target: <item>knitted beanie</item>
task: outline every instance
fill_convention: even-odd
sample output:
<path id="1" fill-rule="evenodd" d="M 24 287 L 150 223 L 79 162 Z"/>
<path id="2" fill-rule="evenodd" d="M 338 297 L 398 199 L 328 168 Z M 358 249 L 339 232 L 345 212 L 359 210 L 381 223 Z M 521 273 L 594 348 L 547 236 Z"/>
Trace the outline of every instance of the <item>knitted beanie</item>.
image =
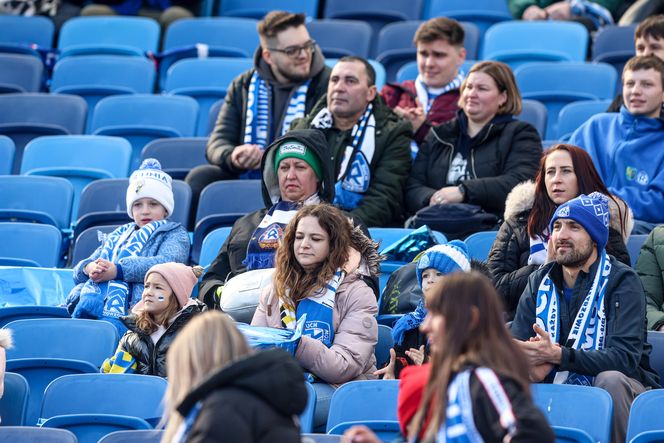
<path id="1" fill-rule="evenodd" d="M 319 158 L 313 151 L 297 140 L 290 139 L 286 139 L 277 147 L 274 157 L 274 166 L 275 170 L 278 170 L 279 163 L 284 159 L 289 158 L 296 158 L 305 161 L 313 170 L 319 181 L 322 180 L 323 174 Z"/>
<path id="2" fill-rule="evenodd" d="M 433 268 L 444 274 L 448 274 L 457 271 L 469 272 L 471 268 L 470 262 L 471 260 L 466 246 L 464 242 L 459 240 L 453 240 L 445 244 L 437 245 L 427 250 L 419 257 L 416 268 L 416 273 L 419 285 L 422 286 L 422 275 L 423 271 L 429 268 Z"/>
<path id="3" fill-rule="evenodd" d="M 198 266 L 194 267 L 188 266 L 180 263 L 170 262 L 156 265 L 150 268 L 146 274 L 144 281 L 147 281 L 148 276 L 153 273 L 157 273 L 165 279 L 176 297 L 180 308 L 184 307 L 188 302 L 194 288 L 198 281 L 198 278 L 202 273 L 203 268 Z M 143 306 L 143 299 L 134 306 L 133 311 L 136 312 Z"/>
<path id="4" fill-rule="evenodd" d="M 562 204 L 557 208 L 549 224 L 549 231 L 553 233 L 553 226 L 555 221 L 560 218 L 571 219 L 582 225 L 597 246 L 598 252 L 604 249 L 608 240 L 609 224 L 610 214 L 608 202 L 608 198 L 603 194 L 598 192 L 594 192 L 589 195 L 582 194 L 577 197 Z"/>
<path id="5" fill-rule="evenodd" d="M 142 198 L 151 198 L 159 202 L 167 210 L 167 217 L 173 214 L 174 206 L 174 198 L 172 188 L 172 179 L 168 174 L 162 171 L 159 161 L 153 158 L 148 158 L 143 161 L 139 169 L 133 172 L 130 177 L 126 195 L 127 214 L 133 219 L 132 210 L 132 206 L 134 202 Z"/>

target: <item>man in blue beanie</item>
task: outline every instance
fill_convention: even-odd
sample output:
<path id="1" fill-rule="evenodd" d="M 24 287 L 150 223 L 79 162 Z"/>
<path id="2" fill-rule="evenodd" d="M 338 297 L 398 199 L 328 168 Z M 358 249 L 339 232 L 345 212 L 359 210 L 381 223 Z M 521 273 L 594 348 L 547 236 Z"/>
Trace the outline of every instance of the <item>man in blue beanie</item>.
<path id="1" fill-rule="evenodd" d="M 650 366 L 649 357 L 651 346 L 645 342 L 646 332 L 644 291 L 637 275 L 632 269 L 606 253 L 605 248 L 608 236 L 609 213 L 607 196 L 596 192 L 587 196 L 583 194 L 559 206 L 550 222 L 552 260 L 530 276 L 528 285 L 521 297 L 511 329 L 528 360 L 531 380 L 537 382 L 576 384 L 600 387 L 608 391 L 613 401 L 612 442 L 624 442 L 630 406 L 635 397 L 649 388 L 659 388 L 659 378 Z"/>

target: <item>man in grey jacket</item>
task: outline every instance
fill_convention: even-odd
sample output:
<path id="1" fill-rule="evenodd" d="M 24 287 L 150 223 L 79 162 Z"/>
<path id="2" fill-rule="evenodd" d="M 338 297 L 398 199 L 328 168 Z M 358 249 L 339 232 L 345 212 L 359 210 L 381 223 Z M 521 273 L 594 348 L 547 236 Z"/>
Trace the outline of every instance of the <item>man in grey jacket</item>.
<path id="1" fill-rule="evenodd" d="M 215 181 L 242 178 L 260 178 L 260 164 L 265 147 L 288 130 L 293 119 L 304 116 L 321 96 L 325 96 L 330 70 L 325 64 L 322 53 L 310 36 L 304 24 L 305 15 L 279 11 L 271 11 L 257 25 L 261 44 L 254 56 L 254 67 L 235 78 L 230 85 L 215 126 L 207 143 L 206 158 L 210 164 L 194 168 L 185 179 L 192 189 L 193 201 L 192 214 L 196 211 L 198 196 L 205 186 Z"/>
<path id="2" fill-rule="evenodd" d="M 586 385 L 600 387 L 608 391 L 613 401 L 612 442 L 624 442 L 630 406 L 635 397 L 647 389 L 659 387 L 659 378 L 650 366 L 649 357 L 651 347 L 646 341 L 645 295 L 637 273 L 604 252 L 608 236 L 609 209 L 607 197 L 599 193 L 593 193 L 588 196 L 582 194 L 558 207 L 550 223 L 549 262 L 531 276 L 517 308 L 516 315 L 511 327 L 512 333 L 528 358 L 531 381 Z"/>

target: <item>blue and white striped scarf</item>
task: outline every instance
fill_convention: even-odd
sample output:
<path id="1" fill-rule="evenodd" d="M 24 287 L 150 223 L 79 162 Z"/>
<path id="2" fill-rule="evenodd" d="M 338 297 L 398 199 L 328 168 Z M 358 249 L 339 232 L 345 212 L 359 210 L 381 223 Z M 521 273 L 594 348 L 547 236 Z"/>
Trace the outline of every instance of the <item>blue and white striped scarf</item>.
<path id="1" fill-rule="evenodd" d="M 548 241 L 549 238 L 548 227 L 545 232 L 541 235 L 534 237 L 529 237 L 530 251 L 527 263 L 529 265 L 541 265 L 545 264 L 547 259 Z"/>
<path id="2" fill-rule="evenodd" d="M 352 140 L 350 145 L 346 146 L 335 186 L 335 195 L 334 204 L 349 211 L 358 207 L 369 187 L 371 180 L 371 172 L 370 167 L 375 151 L 375 128 L 376 124 L 373 112 L 373 106 L 370 102 L 363 114 L 353 128 L 351 134 Z M 312 120 L 311 126 L 320 129 L 330 129 L 333 125 L 333 116 L 326 106 Z"/>
<path id="3" fill-rule="evenodd" d="M 473 402 L 470 391 L 470 377 L 473 371 L 468 369 L 456 375 L 448 388 L 448 397 L 446 415 L 446 420 L 441 426 L 436 437 L 436 443 L 484 443 L 483 439 L 475 425 L 473 413 Z M 475 374 L 482 384 L 498 414 L 501 426 L 507 433 L 506 437 L 511 437 L 516 431 L 516 421 L 510 400 L 494 371 L 485 367 L 481 367 L 474 370 Z M 508 438 L 502 441 L 510 441 Z"/>
<path id="4" fill-rule="evenodd" d="M 255 70 L 249 84 L 243 144 L 258 144 L 263 151 L 270 142 L 268 138 L 270 130 L 270 87 Z M 293 120 L 305 116 L 306 97 L 310 80 L 308 80 L 295 90 L 290 99 L 279 134 L 273 135 L 272 140 L 288 131 Z M 261 170 L 254 170 L 243 174 L 241 178 L 260 178 Z"/>
<path id="5" fill-rule="evenodd" d="M 604 301 L 608 279 L 611 271 L 611 264 L 605 251 L 603 250 L 600 259 L 591 287 L 582 304 L 574 320 L 567 342 L 573 349 L 586 351 L 603 349 L 605 345 L 606 329 L 606 322 Z M 548 272 L 538 287 L 536 302 L 536 324 L 549 333 L 552 344 L 559 343 L 560 337 L 559 295 L 553 282 Z M 554 383 L 575 384 L 592 386 L 595 377 L 563 371 L 555 373 Z"/>
<path id="6" fill-rule="evenodd" d="M 279 299 L 281 322 L 285 329 L 295 329 L 297 321 L 303 314 L 307 314 L 302 334 L 320 341 L 328 348 L 332 346 L 334 339 L 333 312 L 334 312 L 336 292 L 346 273 L 339 268 L 325 287 L 299 302 L 296 313 L 292 303 Z"/>

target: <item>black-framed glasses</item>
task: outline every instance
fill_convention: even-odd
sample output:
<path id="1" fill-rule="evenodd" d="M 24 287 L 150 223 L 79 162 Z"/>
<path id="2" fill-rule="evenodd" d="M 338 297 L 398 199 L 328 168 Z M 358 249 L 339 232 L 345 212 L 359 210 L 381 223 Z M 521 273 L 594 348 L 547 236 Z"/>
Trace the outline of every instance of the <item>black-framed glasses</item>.
<path id="1" fill-rule="evenodd" d="M 288 58 L 295 58 L 299 56 L 302 52 L 307 53 L 312 53 L 317 43 L 313 40 L 310 41 L 301 46 L 293 46 L 287 47 L 283 49 L 275 48 L 267 48 L 268 50 L 285 54 Z"/>

